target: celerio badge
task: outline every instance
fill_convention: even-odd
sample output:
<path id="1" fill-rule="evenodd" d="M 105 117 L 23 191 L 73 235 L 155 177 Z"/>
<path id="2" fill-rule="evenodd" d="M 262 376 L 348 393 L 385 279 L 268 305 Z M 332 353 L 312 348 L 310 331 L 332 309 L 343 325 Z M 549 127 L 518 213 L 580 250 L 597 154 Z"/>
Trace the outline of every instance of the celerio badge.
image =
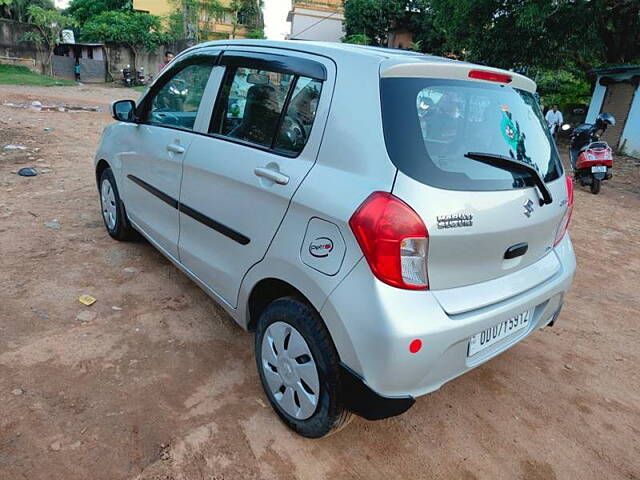
<path id="1" fill-rule="evenodd" d="M 469 227 L 473 226 L 473 215 L 469 214 L 454 214 L 450 215 L 436 216 L 438 230 L 439 229 L 443 229 L 465 227 Z"/>

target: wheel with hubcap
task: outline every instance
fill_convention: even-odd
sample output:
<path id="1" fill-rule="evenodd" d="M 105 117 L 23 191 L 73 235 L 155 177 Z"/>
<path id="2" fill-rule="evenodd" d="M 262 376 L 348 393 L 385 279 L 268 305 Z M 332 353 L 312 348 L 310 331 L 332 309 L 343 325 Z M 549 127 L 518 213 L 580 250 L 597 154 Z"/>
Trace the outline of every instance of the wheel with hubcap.
<path id="1" fill-rule="evenodd" d="M 104 223 L 109 235 L 118 240 L 127 240 L 133 238 L 135 234 L 127 219 L 123 203 L 122 204 L 113 173 L 110 168 L 106 168 L 101 174 L 99 182 L 99 190 L 101 210 Z"/>
<path id="2" fill-rule="evenodd" d="M 327 330 L 317 312 L 310 306 L 293 297 L 286 297 L 274 301 L 267 307 L 258 320 L 255 346 L 257 367 L 264 390 L 273 408 L 288 426 L 303 436 L 314 438 L 325 436 L 342 428 L 348 423 L 352 415 L 342 406 L 339 380 L 339 363 L 337 353 Z"/>

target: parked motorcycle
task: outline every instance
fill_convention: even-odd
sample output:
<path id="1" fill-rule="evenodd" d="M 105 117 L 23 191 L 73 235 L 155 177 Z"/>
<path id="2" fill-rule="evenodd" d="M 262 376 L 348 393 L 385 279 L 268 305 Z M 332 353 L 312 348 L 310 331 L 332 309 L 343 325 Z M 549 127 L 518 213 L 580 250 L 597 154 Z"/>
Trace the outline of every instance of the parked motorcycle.
<path id="1" fill-rule="evenodd" d="M 123 81 L 124 86 L 128 87 L 130 88 L 134 86 L 134 80 L 131 69 L 130 65 L 127 65 L 126 67 L 122 69 Z"/>
<path id="2" fill-rule="evenodd" d="M 601 182 L 612 178 L 613 157 L 611 148 L 605 141 L 599 141 L 600 135 L 605 132 L 609 125 L 615 125 L 615 119 L 611 114 L 602 112 L 597 118 L 595 124 L 582 124 L 575 128 L 571 134 L 570 157 L 574 172 L 574 178 L 582 186 L 589 185 L 591 193 L 596 194 L 600 193 Z M 561 129 L 566 130 L 570 129 L 570 125 L 564 124 Z"/>
<path id="3" fill-rule="evenodd" d="M 147 80 L 144 73 L 144 67 L 141 67 L 136 73 L 136 80 L 135 82 L 136 86 L 146 86 L 147 84 Z"/>

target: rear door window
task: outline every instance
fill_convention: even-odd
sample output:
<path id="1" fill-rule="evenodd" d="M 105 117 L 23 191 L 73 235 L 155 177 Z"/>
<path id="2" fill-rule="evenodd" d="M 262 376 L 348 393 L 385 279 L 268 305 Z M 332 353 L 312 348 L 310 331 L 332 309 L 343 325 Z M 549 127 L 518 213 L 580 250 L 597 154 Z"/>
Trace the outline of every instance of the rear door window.
<path id="1" fill-rule="evenodd" d="M 286 99 L 294 79 L 294 75 L 265 71 L 249 68 L 238 67 L 228 71 L 226 77 L 219 103 L 220 108 L 219 117 L 210 132 L 264 146 L 270 147 L 276 132 Z"/>
<path id="2" fill-rule="evenodd" d="M 228 67 L 219 95 L 209 131 L 210 133 L 268 148 L 289 156 L 294 156 L 300 153 L 308 140 L 315 118 L 317 105 L 322 86 L 322 81 L 290 73 L 284 73 L 248 67 Z"/>
<path id="3" fill-rule="evenodd" d="M 301 151 L 310 135 L 315 118 L 322 85 L 321 81 L 304 77 L 299 77 L 294 88 L 286 111 L 283 118 L 274 147 L 275 149 L 295 154 Z"/>
<path id="4" fill-rule="evenodd" d="M 519 171 L 509 171 L 465 158 L 465 153 L 476 152 L 507 156 L 533 166 L 547 182 L 558 178 L 562 172 L 556 148 L 551 139 L 534 94 L 507 86 L 468 81 L 406 78 L 388 78 L 382 80 L 382 102 L 385 139 L 390 157 L 399 169 L 419 181 L 436 187 L 457 190 L 506 190 L 533 185 L 530 175 Z"/>

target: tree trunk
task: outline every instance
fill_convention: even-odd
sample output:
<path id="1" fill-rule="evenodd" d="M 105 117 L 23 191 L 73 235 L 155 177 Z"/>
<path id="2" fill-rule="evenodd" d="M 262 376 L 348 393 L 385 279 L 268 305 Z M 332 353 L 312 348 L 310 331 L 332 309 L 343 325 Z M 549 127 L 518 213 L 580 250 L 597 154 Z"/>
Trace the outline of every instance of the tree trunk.
<path id="1" fill-rule="evenodd" d="M 131 51 L 132 55 L 132 75 L 135 77 L 137 74 L 137 64 L 136 66 L 137 60 L 137 55 L 138 57 L 137 48 L 133 45 L 129 44 L 129 47 Z"/>
<path id="2" fill-rule="evenodd" d="M 52 60 L 54 52 L 53 50 L 49 50 L 48 55 L 48 61 L 47 59 L 49 70 L 49 74 L 52 78 L 54 75 L 53 68 L 53 64 Z"/>

